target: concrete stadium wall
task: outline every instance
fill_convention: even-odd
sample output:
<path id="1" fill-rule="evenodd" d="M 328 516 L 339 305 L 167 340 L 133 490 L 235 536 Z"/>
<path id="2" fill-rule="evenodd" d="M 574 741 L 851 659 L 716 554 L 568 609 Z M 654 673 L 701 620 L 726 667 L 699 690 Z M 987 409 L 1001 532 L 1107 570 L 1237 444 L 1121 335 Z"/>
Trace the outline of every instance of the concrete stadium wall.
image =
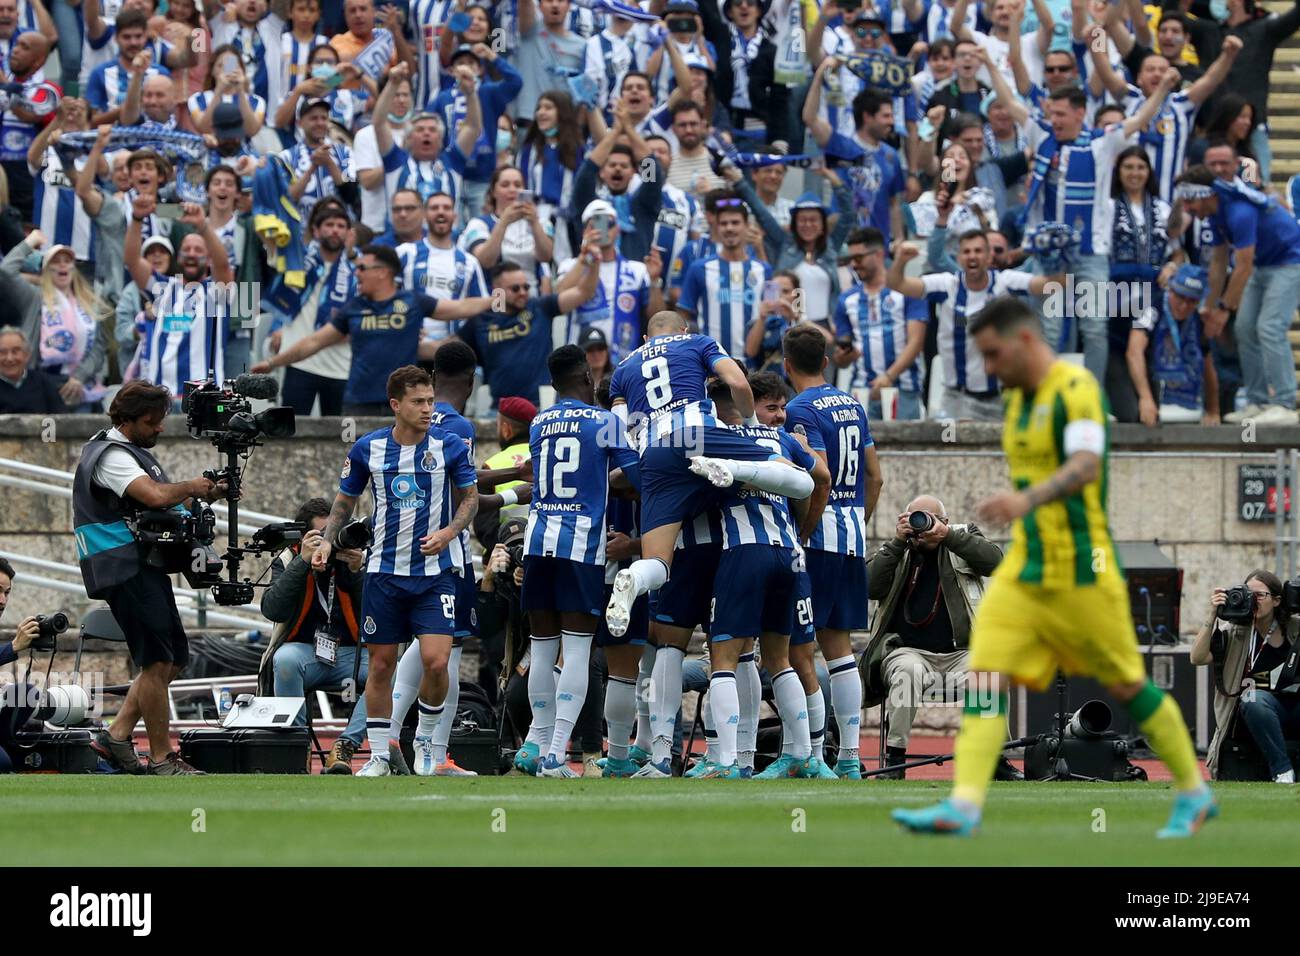
<path id="1" fill-rule="evenodd" d="M 1112 526 L 1118 540 L 1155 540 L 1185 572 L 1182 623 L 1183 634 L 1193 632 L 1202 618 L 1211 587 L 1240 581 L 1250 568 L 1274 566 L 1273 523 L 1247 524 L 1237 518 L 1237 465 L 1273 462 L 1275 448 L 1300 448 L 1300 428 L 1260 428 L 1257 434 L 1237 428 L 1181 426 L 1150 430 L 1137 426 L 1114 427 L 1110 508 Z M 934 493 L 944 500 L 954 521 L 970 521 L 975 503 L 984 495 L 1008 486 L 998 424 L 886 423 L 874 429 L 886 481 L 878 510 L 870 525 L 873 545 L 889 534 L 906 502 L 919 493 Z M 245 475 L 244 508 L 289 516 L 304 498 L 315 495 L 332 497 L 349 441 L 383 422 L 362 420 L 305 419 L 293 440 L 270 441 L 254 452 Z M 0 550 L 75 564 L 70 502 L 5 487 L 5 506 L 0 509 Z M 72 472 L 84 441 L 107 422 L 99 416 L 71 416 L 56 420 L 30 416 L 0 416 L 0 456 Z M 210 443 L 189 438 L 179 416 L 174 416 L 160 442 L 156 454 L 174 480 L 188 479 L 220 464 Z M 21 578 L 3 623 L 10 627 L 25 614 L 66 607 L 77 613 L 88 602 L 22 583 Z M 480 457 L 496 451 L 494 426 L 483 422 Z M 990 536 L 1004 536 L 1005 529 L 990 529 Z"/>

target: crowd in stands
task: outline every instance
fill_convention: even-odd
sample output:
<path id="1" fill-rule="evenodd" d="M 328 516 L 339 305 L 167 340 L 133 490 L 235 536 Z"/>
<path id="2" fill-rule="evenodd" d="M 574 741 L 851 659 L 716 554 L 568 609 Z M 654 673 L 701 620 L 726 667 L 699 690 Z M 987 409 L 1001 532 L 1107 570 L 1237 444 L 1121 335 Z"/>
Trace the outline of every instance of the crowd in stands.
<path id="1" fill-rule="evenodd" d="M 1104 385 L 1117 421 L 1296 423 L 1296 376 L 1288 334 L 1300 294 L 1300 232 L 1289 191 L 1272 188 L 1267 82 L 1275 51 L 1300 25 L 1300 7 L 1269 14 L 1253 0 L 1168 0 L 1158 8 L 1133 0 L 580 0 L 231 0 L 0 0 L 0 97 L 0 412 L 98 411 L 117 384 L 139 377 L 181 393 L 187 380 L 283 368 L 282 399 L 302 414 L 386 413 L 386 375 L 459 338 L 476 352 L 483 413 L 508 396 L 545 404 L 546 356 L 556 344 L 580 343 L 600 376 L 640 344 L 649 315 L 673 307 L 753 370 L 780 370 L 782 333 L 805 321 L 823 330 L 833 374 L 879 418 L 1000 418 L 999 386 L 966 338 L 966 324 L 993 295 L 1035 296 L 1055 348 L 1075 354 Z"/>

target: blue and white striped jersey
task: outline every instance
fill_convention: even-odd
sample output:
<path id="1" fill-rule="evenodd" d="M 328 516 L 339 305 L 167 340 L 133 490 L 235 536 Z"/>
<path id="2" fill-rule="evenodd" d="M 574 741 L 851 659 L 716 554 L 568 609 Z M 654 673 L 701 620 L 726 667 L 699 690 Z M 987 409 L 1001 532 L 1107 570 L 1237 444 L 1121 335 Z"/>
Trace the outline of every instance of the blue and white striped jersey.
<path id="1" fill-rule="evenodd" d="M 430 196 L 437 192 L 444 192 L 451 196 L 458 209 L 463 175 L 467 160 L 455 143 L 444 149 L 437 160 L 416 160 L 403 148 L 394 143 L 391 149 L 382 157 L 385 179 L 386 208 L 396 190 L 404 188 L 414 189 L 421 197 L 421 202 L 426 202 Z"/>
<path id="2" fill-rule="evenodd" d="M 295 178 L 310 175 L 308 183 L 298 203 L 298 207 L 304 223 L 308 222 L 311 210 L 318 201 L 327 197 L 337 195 L 338 189 L 327 167 L 312 165 L 312 148 L 304 142 L 299 142 L 279 154 L 293 171 Z M 350 148 L 342 144 L 328 142 L 329 146 L 346 182 L 356 180 L 356 172 Z"/>
<path id="3" fill-rule="evenodd" d="M 42 169 L 30 171 L 34 174 L 34 212 L 39 228 L 48 238 L 49 244 L 71 245 L 78 261 L 87 261 L 91 259 L 97 228 L 75 193 L 75 178 L 86 162 L 86 157 L 77 157 L 71 176 L 64 168 L 62 159 L 53 147 L 46 147 Z"/>
<path id="4" fill-rule="evenodd" d="M 721 516 L 718 510 L 711 509 L 701 513 L 689 522 L 683 522 L 673 550 L 680 550 L 701 545 L 716 545 L 722 542 Z"/>
<path id="5" fill-rule="evenodd" d="M 431 417 L 431 431 L 441 430 L 460 437 L 466 447 L 471 467 L 476 463 L 474 454 L 476 434 L 473 423 L 456 410 L 452 405 L 444 402 L 436 402 Z M 460 534 L 462 548 L 465 556 L 465 566 L 471 569 L 470 530 L 468 526 Z"/>
<path id="6" fill-rule="evenodd" d="M 281 36 L 280 81 L 282 93 L 287 97 L 299 83 L 311 77 L 309 61 L 311 51 L 321 45 L 328 45 L 328 38 L 318 34 L 311 41 L 302 41 L 295 37 L 291 29 L 287 29 Z"/>
<path id="7" fill-rule="evenodd" d="M 417 59 L 418 72 L 411 77 L 415 84 L 413 102 L 417 109 L 421 109 L 432 103 L 440 91 L 443 73 L 440 57 L 440 36 L 454 10 L 454 0 L 412 0 L 409 6 L 409 31 L 414 34 L 413 51 Z"/>
<path id="8" fill-rule="evenodd" d="M 746 545 L 767 545 L 792 549 L 799 546 L 796 522 L 792 516 L 787 498 L 770 492 L 747 488 L 734 493 L 721 507 L 722 543 L 724 551 Z M 806 469 L 814 468 L 815 460 L 791 434 L 770 426 L 737 426 L 736 431 Z"/>
<path id="9" fill-rule="evenodd" d="M 477 258 L 454 245 L 444 248 L 434 247 L 426 237 L 418 242 L 402 244 L 395 248 L 403 267 L 402 276 L 403 288 L 422 292 L 436 299 L 456 300 L 489 295 L 488 286 Z M 439 340 L 455 333 L 462 323 L 430 317 L 424 320 L 424 339 Z"/>
<path id="10" fill-rule="evenodd" d="M 1186 151 L 1192 135 L 1195 118 L 1200 108 L 1185 92 L 1176 92 L 1169 95 L 1155 118 L 1147 128 L 1139 134 L 1139 142 L 1145 147 L 1152 166 L 1158 196 L 1171 203 L 1175 180 L 1183 169 Z M 1127 116 L 1135 115 L 1147 99 L 1137 87 L 1130 85 L 1122 105 Z"/>
<path id="11" fill-rule="evenodd" d="M 907 298 L 901 293 L 884 288 L 873 294 L 860 284 L 840 296 L 834 312 L 834 328 L 837 337 L 850 336 L 854 346 L 861 354 L 854 364 L 851 388 L 868 387 L 875 378 L 888 370 L 906 346 L 909 322 L 928 323 L 928 310 L 923 300 Z M 922 389 L 922 358 L 920 354 L 896 383 L 903 390 L 918 392 Z"/>
<path id="12" fill-rule="evenodd" d="M 1068 143 L 1058 143 L 1046 119 L 1039 118 L 1037 124 L 1030 123 L 1030 142 L 1034 150 L 1026 202 L 1027 210 L 1026 227 L 1045 221 L 1064 222 L 1078 229 L 1083 239 L 1079 251 L 1083 255 L 1105 255 L 1109 254 L 1111 234 L 1110 212 L 1111 184 L 1118 155 L 1122 150 L 1138 141 L 1136 136 L 1126 137 L 1121 124 L 1114 124 L 1102 130 L 1084 129 L 1078 138 Z"/>
<path id="13" fill-rule="evenodd" d="M 616 406 L 620 401 L 626 405 L 630 431 L 644 447 L 642 427 L 646 421 L 652 424 L 654 438 L 664 438 L 676 428 L 714 424 L 712 403 L 707 396 L 707 380 L 715 374 L 716 365 L 730 356 L 711 337 L 689 333 L 657 336 L 630 354 L 615 370 L 610 383 L 610 401 Z"/>
<path id="14" fill-rule="evenodd" d="M 968 337 L 967 328 L 970 321 L 982 310 L 989 300 L 1007 294 L 1028 295 L 1033 275 L 1013 270 L 990 270 L 988 285 L 982 290 L 967 289 L 964 272 L 927 274 L 921 277 L 929 300 L 937 304 L 937 347 L 943 362 L 945 387 L 986 393 L 997 387 L 996 380 L 986 373 L 982 356 Z"/>
<path id="15" fill-rule="evenodd" d="M 448 526 L 454 514 L 453 488 L 473 489 L 477 477 L 462 437 L 432 426 L 417 445 L 403 445 L 394 438 L 392 425 L 363 436 L 352 447 L 341 471 L 340 492 L 356 497 L 369 486 L 376 502 L 372 519 L 373 541 L 366 567 L 367 572 L 409 577 L 432 576 L 449 571 L 461 572 L 467 560 L 460 535 L 438 554 L 427 556 L 420 552 L 421 539 Z"/>
<path id="16" fill-rule="evenodd" d="M 812 549 L 857 556 L 866 556 L 864 451 L 874 444 L 865 412 L 860 402 L 828 383 L 803 391 L 787 404 L 785 429 L 804 436 L 813 451 L 825 454 L 832 481 L 827 502 L 820 523 L 810 537 L 808 547 Z"/>
<path id="17" fill-rule="evenodd" d="M 165 386 L 175 395 L 181 395 L 185 381 L 205 378 L 211 370 L 218 384 L 222 382 L 224 363 L 224 344 L 227 336 L 229 316 L 228 303 L 221 299 L 211 278 L 187 283 L 181 275 L 167 276 L 155 273 L 145 297 L 152 301 L 154 319 L 145 322 L 141 332 L 142 344 L 140 377 L 153 384 Z"/>
<path id="18" fill-rule="evenodd" d="M 614 413 L 565 397 L 535 417 L 530 426 L 529 450 L 534 469 L 534 487 L 526 531 L 526 556 L 556 558 L 591 565 L 605 565 L 605 515 L 609 492 L 609 471 L 622 467 L 634 484 L 639 482 L 639 457 L 629 446 L 622 422 Z"/>
<path id="19" fill-rule="evenodd" d="M 771 274 L 771 268 L 765 263 L 749 257 L 737 263 L 715 256 L 693 263 L 687 270 L 677 308 L 693 313 L 700 332 L 711 337 L 733 356 L 744 356 L 745 336 L 751 322 L 758 320 L 762 301 L 763 286 Z"/>
<path id="20" fill-rule="evenodd" d="M 666 287 L 680 288 L 683 280 L 683 256 L 689 239 L 690 229 L 697 212 L 696 200 L 679 188 L 665 182 L 663 189 L 661 207 L 652 235 L 652 246 L 659 250 L 663 268 L 662 278 Z"/>

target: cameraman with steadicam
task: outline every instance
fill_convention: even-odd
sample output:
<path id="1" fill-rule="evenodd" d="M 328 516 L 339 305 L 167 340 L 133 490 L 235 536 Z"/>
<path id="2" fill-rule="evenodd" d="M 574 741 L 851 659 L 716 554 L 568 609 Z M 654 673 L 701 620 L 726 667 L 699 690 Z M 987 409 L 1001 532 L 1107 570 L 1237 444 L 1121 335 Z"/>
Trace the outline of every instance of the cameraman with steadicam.
<path id="1" fill-rule="evenodd" d="M 1241 586 L 1214 589 L 1209 617 L 1198 634 L 1190 653 L 1190 661 L 1197 666 L 1214 665 L 1220 672 L 1216 677 L 1214 709 L 1217 727 L 1206 760 L 1212 777 L 1217 777 L 1220 749 L 1232 723 L 1234 708 L 1239 707 L 1241 717 L 1268 764 L 1274 782 L 1295 784 L 1295 770 L 1287 755 L 1286 740 L 1300 738 L 1300 684 L 1297 680 L 1295 646 L 1299 629 L 1294 613 L 1286 613 L 1282 580 L 1268 570 L 1254 570 Z"/>
<path id="2" fill-rule="evenodd" d="M 140 669 L 114 722 L 94 737 L 91 747 L 112 765 L 131 774 L 176 775 L 200 774 L 170 749 L 168 687 L 189 660 L 189 650 L 167 571 L 157 565 L 155 550 L 137 541 L 132 528 L 141 511 L 173 509 L 197 499 L 213 501 L 225 495 L 227 484 L 202 477 L 173 484 L 149 450 L 155 446 L 171 406 L 171 394 L 166 388 L 135 380 L 121 387 L 108 410 L 113 427 L 95 434 L 84 447 L 73 480 L 73 519 L 79 563 L 88 596 L 106 601 L 127 642 L 132 660 Z M 133 728 L 143 718 L 151 752 L 147 768 L 142 768 L 132 742 Z"/>

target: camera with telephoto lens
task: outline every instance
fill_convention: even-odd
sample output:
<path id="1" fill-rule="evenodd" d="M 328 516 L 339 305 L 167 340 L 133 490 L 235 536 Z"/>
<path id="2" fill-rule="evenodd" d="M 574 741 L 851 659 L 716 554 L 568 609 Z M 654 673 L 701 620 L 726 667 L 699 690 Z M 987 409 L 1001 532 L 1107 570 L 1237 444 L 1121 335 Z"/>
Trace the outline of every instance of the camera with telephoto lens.
<path id="1" fill-rule="evenodd" d="M 1232 624 L 1249 624 L 1253 621 L 1257 605 L 1257 596 L 1247 585 L 1237 585 L 1226 590 L 1224 603 L 1219 607 L 1219 618 Z"/>
<path id="2" fill-rule="evenodd" d="M 364 519 L 354 519 L 341 527 L 336 535 L 335 546 L 338 550 L 362 550 L 370 546 L 373 538 L 372 530 L 368 521 Z"/>
<path id="3" fill-rule="evenodd" d="M 908 523 L 915 535 L 921 535 L 931 530 L 935 525 L 935 519 L 933 515 L 928 512 L 922 511 L 914 511 L 908 514 Z"/>
<path id="4" fill-rule="evenodd" d="M 56 637 L 67 630 L 69 626 L 69 618 L 65 612 L 56 612 L 49 615 L 37 615 L 36 619 L 39 628 L 38 635 L 31 643 L 31 648 L 43 651 L 52 651 L 56 649 Z"/>

